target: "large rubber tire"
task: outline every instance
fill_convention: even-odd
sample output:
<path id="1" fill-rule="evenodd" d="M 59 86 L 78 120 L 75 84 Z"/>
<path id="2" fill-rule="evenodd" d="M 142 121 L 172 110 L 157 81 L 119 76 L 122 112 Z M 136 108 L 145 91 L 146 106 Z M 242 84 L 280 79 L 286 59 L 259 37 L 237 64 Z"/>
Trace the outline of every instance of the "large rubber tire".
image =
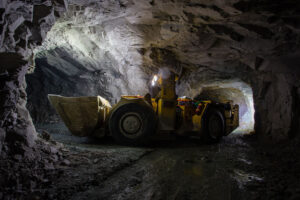
<path id="1" fill-rule="evenodd" d="M 152 135 L 155 134 L 157 126 L 157 121 L 156 116 L 152 108 L 145 105 L 141 105 L 136 103 L 130 103 L 121 106 L 114 112 L 110 118 L 109 123 L 109 129 L 113 138 L 120 144 L 137 146 L 135 145 L 143 145 L 149 142 Z"/>
<path id="2" fill-rule="evenodd" d="M 225 121 L 224 117 L 221 112 L 218 109 L 212 108 L 211 109 L 210 108 L 205 116 L 204 125 L 204 139 L 206 143 L 215 143 L 219 142 L 223 135 L 224 137 L 225 133 Z"/>

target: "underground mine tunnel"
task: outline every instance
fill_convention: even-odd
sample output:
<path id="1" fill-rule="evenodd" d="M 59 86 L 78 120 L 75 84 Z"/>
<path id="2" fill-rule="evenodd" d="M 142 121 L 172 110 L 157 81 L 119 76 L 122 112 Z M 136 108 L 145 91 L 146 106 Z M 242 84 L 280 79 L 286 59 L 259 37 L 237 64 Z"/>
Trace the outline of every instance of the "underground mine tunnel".
<path id="1" fill-rule="evenodd" d="M 300 68 L 300 2 L 292 0 L 129 0 L 38 0 L 34 1 L 0 0 L 0 199 L 300 199 L 300 189 L 298 182 L 300 175 L 299 127 L 300 121 Z"/>

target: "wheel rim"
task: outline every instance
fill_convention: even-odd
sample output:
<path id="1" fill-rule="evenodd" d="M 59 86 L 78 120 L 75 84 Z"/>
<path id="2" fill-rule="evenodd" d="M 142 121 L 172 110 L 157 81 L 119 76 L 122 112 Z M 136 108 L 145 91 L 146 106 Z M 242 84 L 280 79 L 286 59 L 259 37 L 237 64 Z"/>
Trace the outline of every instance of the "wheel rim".
<path id="1" fill-rule="evenodd" d="M 134 112 L 129 112 L 131 113 L 127 113 L 122 116 L 119 122 L 119 126 L 121 133 L 125 136 L 129 138 L 135 138 L 139 136 L 142 132 L 141 133 L 142 125 L 143 125 L 141 116 L 139 114 Z"/>
<path id="2" fill-rule="evenodd" d="M 215 139 L 219 137 L 222 131 L 222 126 L 221 122 L 220 117 L 216 115 L 212 115 L 209 120 L 209 133 L 211 137 Z"/>

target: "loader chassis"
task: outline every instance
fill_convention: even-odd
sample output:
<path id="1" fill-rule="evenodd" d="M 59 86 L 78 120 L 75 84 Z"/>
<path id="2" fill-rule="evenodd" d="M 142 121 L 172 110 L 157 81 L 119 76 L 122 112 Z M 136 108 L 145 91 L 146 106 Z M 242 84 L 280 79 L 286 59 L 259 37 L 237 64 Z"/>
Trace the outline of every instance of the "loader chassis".
<path id="1" fill-rule="evenodd" d="M 198 136 L 208 142 L 217 142 L 221 137 L 229 134 L 239 126 L 239 109 L 238 105 L 233 105 L 231 101 L 220 103 L 213 102 L 209 100 L 203 101 L 198 101 L 185 97 L 177 98 L 175 91 L 175 75 L 172 74 L 166 78 L 159 76 L 157 84 L 160 86 L 160 93 L 154 98 L 150 98 L 149 95 L 141 96 L 137 95 L 131 96 L 122 96 L 119 102 L 111 107 L 109 103 L 101 97 L 64 97 L 56 95 L 48 95 L 50 101 L 69 129 L 74 135 L 81 136 L 92 136 L 101 137 L 105 135 L 111 135 L 118 143 L 132 145 L 148 143 L 153 135 L 168 133 L 182 135 Z"/>

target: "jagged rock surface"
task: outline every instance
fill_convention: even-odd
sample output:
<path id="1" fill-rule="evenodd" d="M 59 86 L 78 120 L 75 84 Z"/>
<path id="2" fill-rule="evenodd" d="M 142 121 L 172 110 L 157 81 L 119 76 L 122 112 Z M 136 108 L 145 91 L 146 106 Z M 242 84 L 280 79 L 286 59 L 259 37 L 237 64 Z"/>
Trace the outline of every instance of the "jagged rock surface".
<path id="1" fill-rule="evenodd" d="M 29 147 L 33 147 L 36 136 L 36 132 L 29 113 L 26 107 L 27 97 L 25 90 L 26 85 L 25 80 L 25 75 L 33 65 L 32 52 L 35 47 L 41 43 L 52 26 L 60 12 L 65 11 L 66 5 L 64 1 L 46 1 L 44 0 L 31 2 L 27 1 L 22 1 L 2 0 L 0 4 L 0 87 L 0 129 L 1 127 L 0 152 L 3 148 L 7 154 L 11 153 L 14 154 L 16 149 L 20 149 L 25 156 L 24 148 L 19 143 Z"/>
<path id="2" fill-rule="evenodd" d="M 278 140 L 286 139 L 296 133 L 299 129 L 299 111 L 296 103 L 299 98 L 299 50 L 299 3 L 295 1 L 240 1 L 236 0 L 224 1 L 193 0 L 179 1 L 139 1 L 135 0 L 121 1 L 80 1 L 70 0 L 68 11 L 58 20 L 48 36 L 42 47 L 36 50 L 37 60 L 40 64 L 41 68 L 36 75 L 31 75 L 30 90 L 35 95 L 38 90 L 44 95 L 40 100 L 32 99 L 29 105 L 42 105 L 32 109 L 32 113 L 44 106 L 48 107 L 45 95 L 48 91 L 68 95 L 102 95 L 107 98 L 113 103 L 122 94 L 142 94 L 147 92 L 147 86 L 152 73 L 157 72 L 160 67 L 167 67 L 182 74 L 177 89 L 179 95 L 185 95 L 193 97 L 199 94 L 203 88 L 227 84 L 228 94 L 233 89 L 238 89 L 246 96 L 253 93 L 255 112 L 255 130 L 261 135 Z M 34 89 L 36 85 L 47 84 L 52 78 L 40 79 L 44 76 L 49 76 L 53 75 L 62 74 L 57 80 L 59 84 L 64 79 L 65 86 L 57 87 L 55 83 L 40 90 Z M 97 77 L 108 82 L 99 80 L 92 74 L 102 72 Z M 75 76 L 77 81 L 73 89 Z M 38 119 L 43 117 L 34 116 Z M 69 52 L 69 56 L 65 52 Z"/>

